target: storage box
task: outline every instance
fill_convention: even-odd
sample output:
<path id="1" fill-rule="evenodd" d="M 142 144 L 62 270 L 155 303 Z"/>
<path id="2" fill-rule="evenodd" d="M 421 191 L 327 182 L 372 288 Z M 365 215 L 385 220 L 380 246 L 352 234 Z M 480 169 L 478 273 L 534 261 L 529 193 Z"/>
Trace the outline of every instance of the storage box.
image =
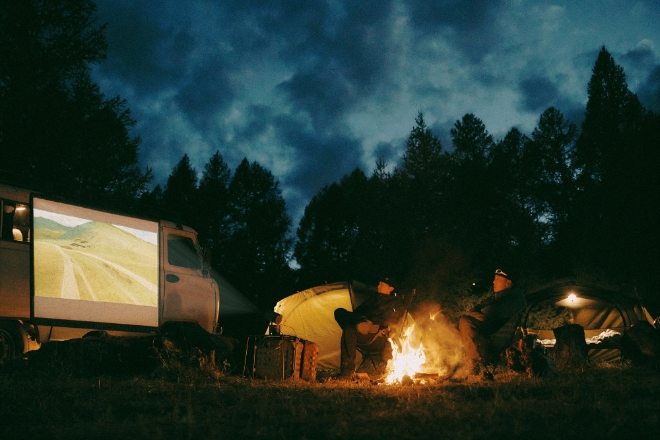
<path id="1" fill-rule="evenodd" d="M 291 336 L 280 335 L 282 336 L 249 336 L 247 343 L 244 370 L 244 374 L 253 378 L 278 380 L 289 379 L 300 379 L 312 381 L 316 380 L 316 362 L 318 358 L 318 347 L 315 343 Z"/>

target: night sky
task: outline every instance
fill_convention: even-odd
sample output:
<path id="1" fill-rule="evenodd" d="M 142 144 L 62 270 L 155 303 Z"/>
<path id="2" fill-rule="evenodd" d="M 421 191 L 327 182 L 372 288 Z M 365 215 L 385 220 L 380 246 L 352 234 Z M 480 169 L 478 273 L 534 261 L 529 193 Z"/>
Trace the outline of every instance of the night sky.
<path id="1" fill-rule="evenodd" d="M 587 98 L 587 86 L 598 51 L 604 45 L 627 74 L 629 87 L 647 107 L 660 112 L 660 1 L 576 0 L 557 1 L 527 0 L 284 0 L 276 1 L 228 0 L 189 1 L 97 0 L 99 23 L 107 23 L 108 58 L 93 68 L 94 78 L 108 98 L 119 95 L 126 100 L 137 123 L 132 134 L 141 136 L 140 165 L 153 167 L 155 182 L 163 185 L 175 164 L 187 153 L 200 176 L 210 157 L 218 150 L 233 171 L 244 157 L 267 168 L 277 179 L 296 227 L 305 206 L 323 185 L 335 182 L 358 166 L 369 176 L 381 157 L 393 168 L 401 161 L 407 139 L 419 111 L 447 150 L 452 150 L 449 130 L 465 113 L 474 113 L 498 140 L 513 126 L 530 135 L 544 109 L 552 105 L 579 124 Z"/>

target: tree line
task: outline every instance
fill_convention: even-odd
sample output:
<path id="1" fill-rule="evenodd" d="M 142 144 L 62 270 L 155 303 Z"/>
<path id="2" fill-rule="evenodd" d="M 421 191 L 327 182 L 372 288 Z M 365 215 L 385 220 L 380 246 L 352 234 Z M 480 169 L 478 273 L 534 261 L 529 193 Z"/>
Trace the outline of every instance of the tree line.
<path id="1" fill-rule="evenodd" d="M 500 139 L 495 140 L 478 117 L 466 113 L 451 129 L 452 148 L 446 148 L 428 126 L 420 112 L 409 135 L 402 163 L 389 174 L 385 163 L 379 163 L 369 177 L 359 170 L 322 189 L 310 202 L 298 229 L 294 255 L 301 267 L 298 276 L 306 284 L 349 277 L 373 280 L 389 275 L 408 288 L 416 287 L 424 297 L 453 305 L 468 295 L 474 280 L 491 281 L 493 268 L 500 265 L 517 272 L 523 286 L 530 288 L 557 278 L 568 277 L 615 286 L 642 295 L 648 304 L 658 307 L 660 199 L 660 116 L 643 107 L 636 95 L 629 90 L 623 70 L 603 46 L 593 66 L 584 118 L 579 128 L 554 107 L 544 110 L 530 136 L 513 127 Z"/>
<path id="2" fill-rule="evenodd" d="M 624 72 L 604 46 L 598 54 L 588 86 L 588 102 L 580 128 L 552 106 L 544 111 L 530 135 L 512 127 L 502 139 L 495 139 L 476 115 L 466 114 L 450 129 L 451 145 L 444 145 L 428 126 L 421 111 L 414 120 L 401 162 L 392 167 L 381 159 L 368 175 L 359 168 L 321 189 L 309 203 L 295 232 L 277 181 L 262 165 L 244 159 L 232 172 L 218 151 L 210 158 L 199 176 L 185 154 L 162 187 L 150 188 L 154 173 L 137 165 L 140 138 L 129 135 L 135 123 L 124 99 L 105 97 L 91 79 L 90 65 L 104 60 L 106 52 L 104 26 L 95 24 L 95 4 L 88 0 L 33 0 L 3 2 L 0 7 L 0 134 L 2 180 L 83 203 L 149 217 L 157 216 L 181 222 L 198 230 L 202 244 L 213 249 L 213 267 L 260 308 L 267 309 L 291 292 L 327 282 L 352 279 L 373 283 L 386 277 L 404 289 L 416 287 L 420 298 L 455 306 L 489 280 L 495 266 L 513 268 L 526 288 L 564 276 L 633 287 L 651 305 L 660 306 L 659 244 L 660 196 L 659 168 L 660 116 L 645 108 L 628 88 Z"/>

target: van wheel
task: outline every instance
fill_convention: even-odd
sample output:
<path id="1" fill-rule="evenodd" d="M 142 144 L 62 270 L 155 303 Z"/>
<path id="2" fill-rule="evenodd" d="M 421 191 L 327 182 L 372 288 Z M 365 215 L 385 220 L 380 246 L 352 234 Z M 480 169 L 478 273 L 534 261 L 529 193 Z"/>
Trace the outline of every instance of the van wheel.
<path id="1" fill-rule="evenodd" d="M 5 365 L 12 360 L 22 355 L 22 342 L 17 331 L 12 331 L 11 325 L 4 324 L 0 324 L 0 366 Z"/>

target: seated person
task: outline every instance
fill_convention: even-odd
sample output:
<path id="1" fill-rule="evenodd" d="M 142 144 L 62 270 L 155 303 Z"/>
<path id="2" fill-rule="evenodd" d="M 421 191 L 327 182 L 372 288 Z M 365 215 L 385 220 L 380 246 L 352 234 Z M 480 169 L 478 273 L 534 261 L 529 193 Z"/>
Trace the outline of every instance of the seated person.
<path id="1" fill-rule="evenodd" d="M 513 287 L 513 278 L 501 269 L 496 269 L 493 284 L 494 296 L 479 304 L 459 319 L 459 327 L 467 361 L 466 374 L 478 374 L 482 368 L 488 342 L 488 338 L 499 330 L 512 318 L 525 310 L 527 302 L 521 289 Z"/>
<path id="2" fill-rule="evenodd" d="M 341 357 L 340 376 L 349 377 L 355 372 L 356 354 L 358 346 L 371 352 L 380 352 L 384 360 L 392 358 L 391 345 L 388 340 L 390 327 L 396 325 L 405 314 L 412 298 L 413 294 L 409 294 L 407 298 L 393 294 L 394 288 L 385 282 L 380 282 L 378 288 L 379 294 L 370 298 L 361 304 L 352 312 L 342 308 L 336 309 L 334 313 L 335 319 L 342 329 L 341 348 Z"/>

